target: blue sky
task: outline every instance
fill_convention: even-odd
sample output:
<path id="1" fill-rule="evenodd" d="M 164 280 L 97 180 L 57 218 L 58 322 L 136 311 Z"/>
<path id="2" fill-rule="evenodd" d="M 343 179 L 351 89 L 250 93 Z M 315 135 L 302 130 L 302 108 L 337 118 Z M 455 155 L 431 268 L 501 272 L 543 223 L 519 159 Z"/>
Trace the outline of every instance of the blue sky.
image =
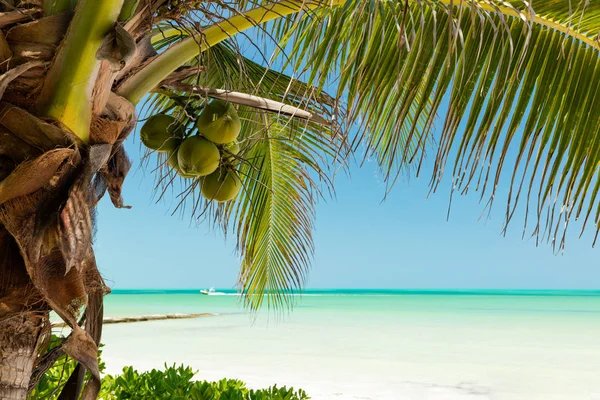
<path id="1" fill-rule="evenodd" d="M 385 188 L 373 162 L 367 162 L 362 168 L 354 167 L 350 178 L 339 176 L 336 181 L 337 199 L 318 203 L 315 236 L 316 255 L 306 286 L 316 288 L 451 288 L 596 289 L 600 287 L 600 273 L 597 250 L 592 248 L 592 231 L 580 239 L 573 233 L 568 239 L 564 255 L 554 255 L 550 246 L 546 244 L 536 247 L 533 239 L 521 240 L 521 218 L 515 220 L 506 237 L 501 236 L 503 217 L 502 191 L 489 221 L 478 221 L 482 208 L 475 193 L 454 198 L 449 221 L 446 217 L 449 200 L 449 178 L 439 191 L 428 198 L 428 170 L 418 179 L 402 180 L 382 204 Z M 112 288 L 193 288 L 213 286 L 232 289 L 236 283 L 239 261 L 235 253 L 233 238 L 224 239 L 220 232 L 211 232 L 207 224 L 197 226 L 187 216 L 171 215 L 176 198 L 171 195 L 158 204 L 152 199 L 153 179 L 151 172 L 140 167 L 139 141 L 136 133 L 125 144 L 134 164 L 125 184 L 124 196 L 126 203 L 134 207 L 130 210 L 115 210 L 106 197 L 99 206 L 99 227 L 95 245 L 99 267 Z"/>

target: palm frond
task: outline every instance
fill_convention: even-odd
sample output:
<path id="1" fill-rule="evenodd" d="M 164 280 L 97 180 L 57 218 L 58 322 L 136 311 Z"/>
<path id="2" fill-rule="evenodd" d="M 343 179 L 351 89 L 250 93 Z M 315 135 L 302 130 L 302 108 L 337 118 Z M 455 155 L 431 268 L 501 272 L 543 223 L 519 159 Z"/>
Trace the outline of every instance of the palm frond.
<path id="1" fill-rule="evenodd" d="M 512 218 L 520 198 L 525 197 L 526 209 L 536 216 L 532 234 L 563 247 L 569 220 L 584 217 L 584 228 L 591 217 L 597 230 L 600 217 L 598 170 L 599 162 L 600 99 L 597 95 L 600 78 L 598 38 L 600 23 L 600 2 L 539 0 L 531 3 L 520 1 L 408 1 L 403 4 L 379 0 L 345 2 L 341 7 L 316 10 L 301 20 L 286 20 L 275 26 L 274 31 L 281 39 L 281 47 L 287 47 L 293 69 L 302 72 L 308 84 L 335 91 L 338 101 L 345 102 L 348 112 L 345 120 L 348 127 L 357 127 L 354 144 L 366 146 L 365 156 L 376 156 L 392 183 L 403 166 L 422 160 L 428 139 L 433 138 L 438 142 L 432 181 L 433 190 L 437 187 L 449 162 L 452 167 L 453 189 L 463 194 L 474 188 L 492 204 L 501 176 L 508 175 L 512 189 L 508 200 L 506 223 Z M 432 127 L 438 113 L 444 118 L 440 132 L 432 136 Z"/>
<path id="2" fill-rule="evenodd" d="M 288 54 L 291 66 L 308 84 L 316 86 L 320 93 L 329 90 L 334 93 L 338 103 L 344 104 L 347 111 L 342 116 L 345 129 L 354 132 L 353 149 L 364 145 L 365 158 L 374 156 L 385 171 L 387 177 L 398 174 L 418 155 L 423 154 L 427 140 L 427 133 L 431 124 L 428 118 L 433 112 L 430 96 L 433 87 L 422 84 L 428 72 L 428 61 L 433 57 L 438 64 L 445 58 L 443 43 L 439 42 L 438 56 L 434 57 L 434 49 L 407 44 L 407 35 L 412 32 L 414 41 L 427 41 L 431 32 L 426 29 L 435 25 L 433 12 L 423 16 L 421 21 L 400 3 L 375 0 L 365 2 L 351 1 L 342 6 L 331 9 L 324 8 L 316 10 L 299 21 L 292 20 L 275 25 L 275 34 L 283 34 L 279 47 L 289 49 Z M 416 31 L 420 24 L 428 25 Z"/>
<path id="3" fill-rule="evenodd" d="M 255 125 L 254 143 L 245 154 L 246 161 L 241 165 L 240 173 L 244 181 L 243 191 L 237 200 L 223 205 L 219 216 L 224 223 L 232 223 L 237 235 L 238 248 L 243 256 L 239 285 L 247 306 L 254 310 L 260 308 L 266 297 L 268 308 L 280 309 L 292 304 L 289 295 L 302 288 L 305 275 L 311 262 L 314 248 L 312 234 L 315 201 L 319 196 L 319 185 L 314 181 L 318 177 L 327 178 L 322 166 L 324 156 L 333 157 L 338 144 L 326 139 L 322 133 L 316 134 L 310 129 L 304 129 L 295 122 L 286 122 L 274 120 L 263 115 L 256 115 L 255 123 L 247 122 L 247 126 Z"/>

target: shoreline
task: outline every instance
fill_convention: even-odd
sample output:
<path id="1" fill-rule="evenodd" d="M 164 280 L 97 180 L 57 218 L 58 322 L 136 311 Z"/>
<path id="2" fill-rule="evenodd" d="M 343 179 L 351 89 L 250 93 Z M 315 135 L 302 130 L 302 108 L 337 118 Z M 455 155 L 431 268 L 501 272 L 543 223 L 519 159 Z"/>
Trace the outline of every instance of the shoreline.
<path id="1" fill-rule="evenodd" d="M 154 321 L 174 319 L 191 319 L 205 317 L 212 317 L 220 315 L 216 313 L 195 313 L 189 314 L 173 313 L 175 314 L 151 315 L 147 315 L 127 317 L 111 317 L 103 319 L 103 325 L 110 324 L 132 323 L 137 322 Z M 63 322 L 59 323 L 52 324 L 52 328 L 65 328 L 69 326 Z"/>

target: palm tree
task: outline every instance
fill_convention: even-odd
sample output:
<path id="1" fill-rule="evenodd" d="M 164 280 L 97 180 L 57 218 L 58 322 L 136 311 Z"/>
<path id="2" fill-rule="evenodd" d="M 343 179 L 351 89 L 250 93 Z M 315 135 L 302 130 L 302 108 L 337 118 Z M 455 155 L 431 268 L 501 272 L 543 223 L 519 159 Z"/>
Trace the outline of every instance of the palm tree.
<path id="1" fill-rule="evenodd" d="M 333 191 L 332 177 L 354 157 L 376 159 L 390 187 L 402 174 L 418 172 L 427 150 L 435 151 L 432 190 L 438 185 L 447 166 L 451 166 L 453 190 L 463 194 L 474 188 L 491 205 L 499 183 L 511 185 L 505 217 L 508 225 L 520 199 L 530 216 L 524 230 L 562 249 L 569 222 L 581 217 L 584 225 L 599 227 L 600 105 L 600 3 L 587 0 L 282 0 L 278 1 L 108 0 L 2 0 L 0 8 L 0 59 L 4 74 L 0 76 L 0 355 L 0 399 L 23 399 L 46 369 L 65 352 L 80 363 L 63 389 L 62 398 L 96 398 L 99 387 L 97 348 L 101 336 L 102 298 L 108 291 L 97 268 L 92 247 L 95 205 L 107 191 L 115 207 L 125 207 L 120 191 L 130 165 L 122 145 L 137 123 L 136 106 L 142 116 L 168 112 L 188 127 L 210 97 L 234 102 L 243 121 L 239 172 L 244 188 L 236 200 L 216 205 L 199 197 L 199 181 L 177 178 L 162 154 L 146 157 L 157 161 L 156 173 L 159 198 L 173 189 L 181 190 L 179 208 L 236 235 L 242 261 L 239 286 L 250 308 L 288 306 L 286 293 L 301 288 L 313 252 L 312 229 L 315 200 Z M 56 312 L 73 330 L 63 344 L 47 353 L 50 309 Z M 239 43 L 259 49 L 266 43 L 276 50 L 273 58 L 260 64 L 245 57 Z M 437 114 L 443 118 L 439 135 L 431 133 Z M 86 370 L 93 376 L 84 386 Z"/>

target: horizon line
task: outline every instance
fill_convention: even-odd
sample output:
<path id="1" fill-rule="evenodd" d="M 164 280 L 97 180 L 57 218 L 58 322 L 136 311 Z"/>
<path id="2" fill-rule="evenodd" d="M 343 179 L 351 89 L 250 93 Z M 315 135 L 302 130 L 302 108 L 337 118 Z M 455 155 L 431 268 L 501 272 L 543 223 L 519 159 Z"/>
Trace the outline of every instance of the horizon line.
<path id="1" fill-rule="evenodd" d="M 412 292 L 600 292 L 600 288 L 509 288 L 364 288 L 356 287 L 354 288 L 307 288 L 291 291 L 291 293 L 296 293 L 300 294 L 309 291 L 381 291 Z M 124 288 L 111 288 L 112 291 L 198 291 L 206 289 L 206 287 L 180 288 L 159 288 L 155 287 L 139 288 Z M 217 290 L 222 290 L 236 292 L 236 288 L 213 287 Z"/>

